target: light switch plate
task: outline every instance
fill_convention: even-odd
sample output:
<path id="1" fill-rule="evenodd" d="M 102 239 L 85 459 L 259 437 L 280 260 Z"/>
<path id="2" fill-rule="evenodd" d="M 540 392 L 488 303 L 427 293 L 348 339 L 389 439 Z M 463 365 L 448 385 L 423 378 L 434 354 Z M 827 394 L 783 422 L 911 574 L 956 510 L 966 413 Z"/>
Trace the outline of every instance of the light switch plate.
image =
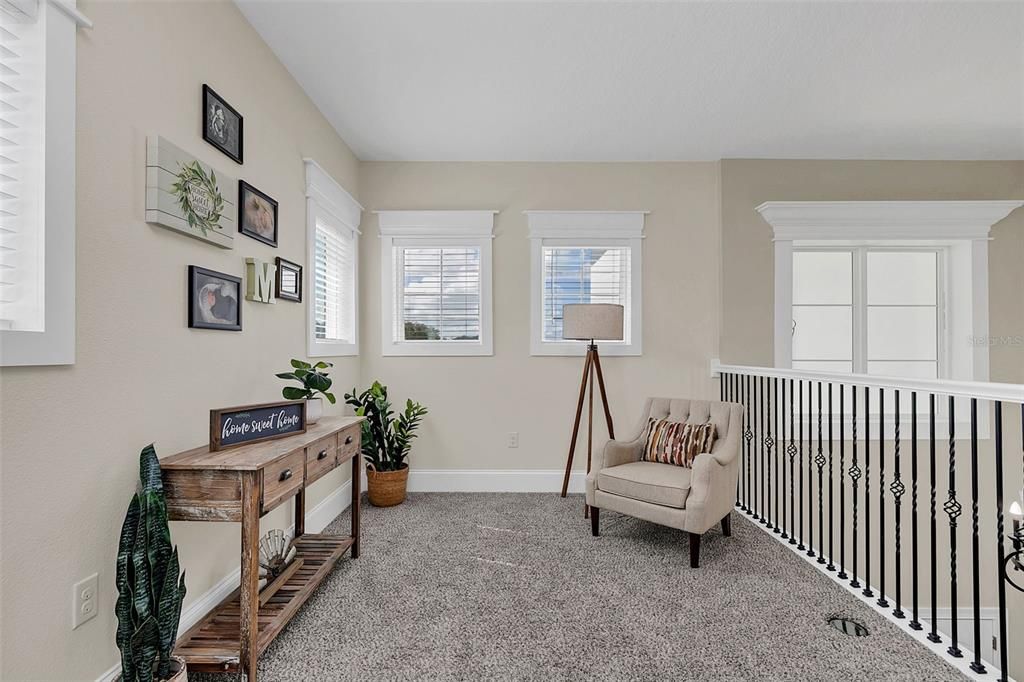
<path id="1" fill-rule="evenodd" d="M 509 432 L 507 435 L 507 448 L 519 448 L 519 436 L 518 432 Z"/>

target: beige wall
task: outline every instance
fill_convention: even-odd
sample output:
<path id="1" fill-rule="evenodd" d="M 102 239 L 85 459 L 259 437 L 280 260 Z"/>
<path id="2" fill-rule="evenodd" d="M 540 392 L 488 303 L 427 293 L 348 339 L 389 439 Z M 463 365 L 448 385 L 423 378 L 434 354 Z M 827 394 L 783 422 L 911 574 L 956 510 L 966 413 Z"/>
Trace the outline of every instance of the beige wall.
<path id="1" fill-rule="evenodd" d="M 282 257 L 305 263 L 304 155 L 315 158 L 352 193 L 357 190 L 357 160 L 231 3 L 81 2 L 80 7 L 95 23 L 95 28 L 78 32 L 77 363 L 68 367 L 3 369 L 2 374 L 2 589 L 2 679 L 94 680 L 118 659 L 114 641 L 114 560 L 121 521 L 135 484 L 139 449 L 153 441 L 163 456 L 205 442 L 209 408 L 279 398 L 281 381 L 273 377 L 293 357 L 305 357 L 304 305 L 282 302 L 269 306 L 246 302 L 241 333 L 194 330 L 186 328 L 186 267 L 191 263 L 242 276 L 245 256 Z M 280 201 L 280 245 L 278 250 L 237 234 L 234 250 L 224 250 L 144 222 L 145 135 L 157 133 L 231 176 L 244 178 Z M 187 574 L 187 605 L 238 565 L 238 527 L 234 524 L 174 523 L 171 529 Z M 200 139 L 201 84 L 208 82 L 245 116 L 245 164 L 241 167 Z M 71 584 L 95 571 L 99 573 L 99 616 L 72 632 L 70 622 Z M 357 380 L 357 358 L 338 361 L 334 373 L 341 387 Z M 340 473 L 312 487 L 310 506 L 343 481 Z M 264 519 L 268 526 L 288 526 L 291 515 L 283 508 Z"/>
<path id="2" fill-rule="evenodd" d="M 718 390 L 709 376 L 709 359 L 715 355 L 718 318 L 718 264 L 717 163 L 612 164 L 448 163 L 363 163 L 360 182 L 361 198 L 367 209 L 497 209 L 494 246 L 494 355 L 490 357 L 382 357 L 380 353 L 380 246 L 375 215 L 364 213 L 361 259 L 362 382 L 378 379 L 388 384 L 396 399 L 415 398 L 431 410 L 412 455 L 412 469 L 563 469 L 582 370 L 582 357 L 530 357 L 530 246 L 524 209 L 650 209 L 646 220 L 643 275 L 644 345 L 642 357 L 606 357 L 602 359 L 613 417 L 619 434 L 632 431 L 646 395 L 707 396 Z M 520 448 L 506 449 L 505 436 L 514 430 L 520 433 Z M 595 448 L 605 442 L 603 424 L 597 421 Z M 585 454 L 576 459 L 577 468 L 585 466 Z"/>
<path id="3" fill-rule="evenodd" d="M 754 209 L 761 203 L 772 200 L 810 201 L 817 200 L 975 200 L 1024 198 L 1024 161 L 821 161 L 799 160 L 722 160 L 721 165 L 722 267 L 722 300 L 721 359 L 727 363 L 769 366 L 773 364 L 774 259 L 771 228 Z M 990 252 L 990 333 L 994 336 L 1024 336 L 1024 267 L 1024 209 L 1019 209 L 993 228 Z M 1024 344 L 993 345 L 990 355 L 992 381 L 1024 382 Z"/>

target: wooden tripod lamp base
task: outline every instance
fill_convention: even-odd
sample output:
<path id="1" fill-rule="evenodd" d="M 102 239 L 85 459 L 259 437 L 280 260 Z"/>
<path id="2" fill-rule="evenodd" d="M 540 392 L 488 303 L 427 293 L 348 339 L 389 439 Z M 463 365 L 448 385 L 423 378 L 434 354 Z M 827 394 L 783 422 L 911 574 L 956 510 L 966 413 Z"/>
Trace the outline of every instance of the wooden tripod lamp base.
<path id="1" fill-rule="evenodd" d="M 587 349 L 575 417 L 562 487 L 561 496 L 565 497 L 567 493 L 585 399 L 588 405 L 587 440 L 587 473 L 591 472 L 593 433 L 594 382 L 596 376 L 606 422 L 609 438 L 614 440 L 614 432 L 597 345 L 593 339 L 623 340 L 624 306 L 611 304 L 569 304 L 563 306 L 563 339 L 588 341 Z"/>

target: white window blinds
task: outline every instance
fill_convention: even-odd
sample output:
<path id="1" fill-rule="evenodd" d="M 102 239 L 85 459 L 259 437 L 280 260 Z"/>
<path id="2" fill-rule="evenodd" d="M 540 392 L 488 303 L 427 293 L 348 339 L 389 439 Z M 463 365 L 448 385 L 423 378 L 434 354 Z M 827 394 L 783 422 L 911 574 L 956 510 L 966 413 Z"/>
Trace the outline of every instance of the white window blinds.
<path id="1" fill-rule="evenodd" d="M 318 216 L 315 225 L 314 268 L 313 279 L 315 303 L 314 308 L 314 333 L 317 340 L 348 343 L 355 343 L 355 241 L 353 231 L 347 228 L 334 226 L 330 221 Z"/>
<path id="2" fill-rule="evenodd" d="M 396 246 L 394 250 L 397 300 L 395 305 L 394 338 L 406 341 L 479 341 L 481 336 L 481 249 L 477 247 L 418 247 Z"/>
<path id="3" fill-rule="evenodd" d="M 0 5 L 0 114 L 0 329 L 37 332 L 44 332 L 44 233 L 45 29 L 43 16 L 36 17 L 36 2 L 28 0 Z"/>
<path id="4" fill-rule="evenodd" d="M 630 275 L 631 247 L 543 247 L 542 289 L 543 341 L 562 341 L 562 309 L 565 304 L 586 303 L 611 303 L 625 306 L 625 344 L 630 342 L 629 322 L 631 314 Z"/>

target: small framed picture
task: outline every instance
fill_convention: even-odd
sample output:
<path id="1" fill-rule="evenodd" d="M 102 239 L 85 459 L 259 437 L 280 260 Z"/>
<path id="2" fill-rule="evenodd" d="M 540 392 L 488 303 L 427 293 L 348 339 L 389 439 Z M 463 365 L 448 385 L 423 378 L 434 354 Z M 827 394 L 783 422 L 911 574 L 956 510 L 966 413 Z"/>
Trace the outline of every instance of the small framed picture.
<path id="1" fill-rule="evenodd" d="M 277 269 L 276 274 L 276 287 L 275 296 L 278 298 L 296 302 L 302 302 L 302 266 L 287 260 L 277 257 L 276 262 Z"/>
<path id="2" fill-rule="evenodd" d="M 278 202 L 259 190 L 240 179 L 239 184 L 238 211 L 238 228 L 241 233 L 275 247 L 277 246 L 278 211 Z"/>
<path id="3" fill-rule="evenodd" d="M 238 331 L 242 329 L 241 309 L 242 289 L 241 278 L 190 264 L 188 271 L 188 327 L 195 328 Z"/>
<path id="4" fill-rule="evenodd" d="M 203 112 L 202 121 L 203 139 L 217 148 L 239 164 L 243 164 L 243 117 L 214 91 L 208 85 L 203 84 L 202 104 Z"/>

